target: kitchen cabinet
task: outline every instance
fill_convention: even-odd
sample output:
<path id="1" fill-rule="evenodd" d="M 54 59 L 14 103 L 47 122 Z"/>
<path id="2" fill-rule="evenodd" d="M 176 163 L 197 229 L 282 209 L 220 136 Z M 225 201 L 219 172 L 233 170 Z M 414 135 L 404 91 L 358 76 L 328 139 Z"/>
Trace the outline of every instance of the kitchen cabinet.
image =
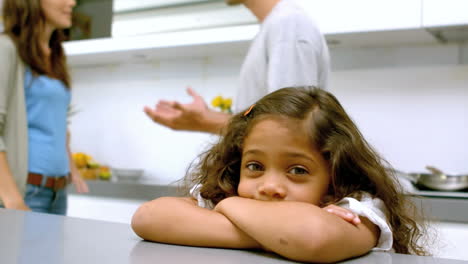
<path id="1" fill-rule="evenodd" d="M 258 31 L 259 26 L 255 24 L 236 25 L 242 18 L 238 18 L 232 26 L 227 22 L 222 25 L 214 25 L 210 28 L 132 36 L 70 42 L 65 44 L 65 49 L 71 66 L 136 62 L 180 58 L 198 58 L 222 55 L 236 55 L 243 56 L 247 51 L 249 44 Z M 340 47 L 405 45 L 410 44 L 436 44 L 440 40 L 431 33 L 422 26 L 422 0 L 387 0 L 383 1 L 363 0 L 322 0 L 310 1 L 301 1 L 305 9 L 311 12 L 325 36 L 331 45 Z M 250 18 L 246 16 L 245 20 L 247 24 Z M 223 9 L 230 10 L 226 5 Z M 224 18 L 229 20 L 229 16 Z M 215 11 L 212 15 L 216 15 Z"/>
<path id="2" fill-rule="evenodd" d="M 213 28 L 132 36 L 70 42 L 65 44 L 65 49 L 71 66 L 135 62 L 164 59 L 215 56 L 225 54 L 237 54 L 242 57 L 247 51 L 250 42 L 258 31 L 259 26 L 254 24 L 245 25 L 219 26 Z M 349 45 L 384 45 L 416 43 L 436 43 L 437 39 L 421 27 L 421 0 L 387 0 L 383 1 L 363 0 L 346 1 L 342 0 L 321 0 L 319 1 L 303 1 L 304 8 L 313 14 L 326 38 L 332 43 L 344 46 Z M 233 9 L 225 5 L 226 10 Z M 246 21 L 250 21 L 250 17 L 245 17 Z M 216 16 L 216 12 L 211 15 Z"/>
<path id="3" fill-rule="evenodd" d="M 468 1 L 464 0 L 423 0 L 423 18 L 422 22 L 424 27 L 441 41 L 444 42 L 457 42 L 466 41 L 468 38 Z"/>
<path id="4" fill-rule="evenodd" d="M 119 198 L 112 198 L 95 196 L 70 194 L 68 197 L 68 205 L 67 216 L 112 222 L 130 224 L 132 217 L 135 212 L 146 200 L 138 200 Z"/>
<path id="5" fill-rule="evenodd" d="M 304 1 L 304 6 L 312 13 L 319 24 L 323 33 L 328 34 L 373 31 L 397 30 L 408 29 L 416 29 L 421 27 L 421 0 L 387 0 L 383 1 L 367 0 L 355 0 L 351 1 L 345 0 L 323 0 L 321 1 Z"/>
<path id="6" fill-rule="evenodd" d="M 243 54 L 247 51 L 248 45 L 258 31 L 258 25 L 250 25 L 246 26 L 236 26 L 230 27 L 166 33 L 127 37 L 97 39 L 80 41 L 71 41 L 64 44 L 65 50 L 68 57 L 68 63 L 72 66 L 93 65 L 119 63 L 139 62 L 143 61 L 179 58 L 185 58 L 213 56 L 225 54 Z"/>
<path id="7" fill-rule="evenodd" d="M 468 252 L 466 249 L 466 239 L 468 236 L 468 222 L 463 223 L 457 222 L 451 222 L 442 221 L 438 222 L 430 222 L 430 228 L 429 232 L 435 232 L 435 239 L 436 239 L 433 252 L 435 256 L 442 258 L 446 258 L 457 259 L 461 260 L 468 261 Z"/>
<path id="8" fill-rule="evenodd" d="M 424 27 L 434 27 L 451 26 L 468 25 L 468 1 L 464 0 L 423 0 L 422 7 L 422 12 L 423 16 L 422 23 Z"/>
<path id="9" fill-rule="evenodd" d="M 91 192 L 87 193 L 76 193 L 75 187 L 71 185 L 67 187 L 68 194 L 68 209 L 67 214 L 68 216 L 122 223 L 130 224 L 132 216 L 141 204 L 150 200 L 165 196 L 180 196 L 179 190 L 177 186 L 160 185 L 156 185 L 143 182 L 117 182 L 95 181 L 86 181 Z"/>

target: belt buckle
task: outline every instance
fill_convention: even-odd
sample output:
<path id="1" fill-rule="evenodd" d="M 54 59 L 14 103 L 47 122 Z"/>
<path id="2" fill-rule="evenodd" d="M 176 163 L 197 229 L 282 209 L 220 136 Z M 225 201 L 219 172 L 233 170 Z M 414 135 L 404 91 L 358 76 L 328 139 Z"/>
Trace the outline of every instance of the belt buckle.
<path id="1" fill-rule="evenodd" d="M 59 190 L 64 188 L 66 184 L 65 181 L 65 177 L 52 175 L 43 175 L 45 176 L 44 183 L 42 186 L 47 187 L 51 189 L 55 192 L 56 192 Z M 46 184 L 50 181 L 52 182 L 51 186 L 48 184 Z M 47 186 L 48 185 L 50 186 Z"/>
<path id="2" fill-rule="evenodd" d="M 58 192 L 57 191 L 64 188 L 65 186 L 65 177 L 61 177 L 57 178 L 54 178 L 54 182 L 53 187 L 54 192 Z"/>

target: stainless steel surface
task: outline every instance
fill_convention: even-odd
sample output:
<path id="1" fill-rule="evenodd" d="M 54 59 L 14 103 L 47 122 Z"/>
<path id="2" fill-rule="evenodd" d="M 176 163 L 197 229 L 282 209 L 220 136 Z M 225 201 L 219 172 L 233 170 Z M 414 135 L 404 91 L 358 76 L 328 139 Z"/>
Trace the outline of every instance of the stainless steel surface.
<path id="1" fill-rule="evenodd" d="M 456 175 L 434 174 L 430 174 L 422 173 L 420 174 L 416 174 L 418 178 L 417 184 L 420 184 L 424 186 L 434 190 L 447 191 L 455 191 L 462 190 L 468 188 L 468 175 Z"/>
<path id="2" fill-rule="evenodd" d="M 181 188 L 173 185 L 160 185 L 141 181 L 133 182 L 114 182 L 95 180 L 86 181 L 91 192 L 77 194 L 75 188 L 72 184 L 67 187 L 67 193 L 85 196 L 93 196 L 122 199 L 143 200 L 152 200 L 159 197 L 168 196 L 184 196 L 186 195 Z"/>
<path id="3" fill-rule="evenodd" d="M 128 225 L 37 213 L 0 209 L 0 260 L 1 264 L 64 264 L 100 264 L 104 263 L 123 264 L 185 263 L 195 264 L 248 263 L 268 264 L 273 263 L 296 263 L 284 259 L 276 255 L 253 251 L 189 247 L 162 244 L 143 241 L 136 236 Z M 467 262 L 463 261 L 388 253 L 374 253 L 342 263 L 362 264 L 366 263 L 395 264 L 418 263 L 459 264 Z"/>
<path id="4" fill-rule="evenodd" d="M 466 189 L 468 190 L 468 175 L 449 175 L 444 173 L 438 169 L 431 166 L 427 166 L 426 168 L 433 173 L 406 173 L 399 171 L 395 171 L 396 177 L 403 177 L 409 180 L 417 186 L 434 190 L 443 191 L 458 191 Z"/>
<path id="5" fill-rule="evenodd" d="M 422 210 L 424 218 L 438 222 L 439 221 L 443 221 L 464 223 L 468 223 L 468 196 L 466 192 L 465 198 L 461 197 L 456 198 L 452 197 L 430 196 L 421 197 L 419 196 L 412 196 L 409 198 L 413 201 L 417 208 Z M 424 192 L 428 195 L 428 192 Z"/>

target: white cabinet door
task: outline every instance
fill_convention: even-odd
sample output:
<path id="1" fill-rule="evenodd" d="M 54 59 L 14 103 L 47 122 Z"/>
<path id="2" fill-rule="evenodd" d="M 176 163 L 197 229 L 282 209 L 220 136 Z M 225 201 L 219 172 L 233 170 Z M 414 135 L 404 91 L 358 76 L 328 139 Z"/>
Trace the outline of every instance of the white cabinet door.
<path id="1" fill-rule="evenodd" d="M 147 201 L 140 200 L 120 199 L 74 194 L 68 194 L 68 205 L 67 216 L 82 218 L 112 222 L 116 222 L 130 224 L 133 215 L 140 205 Z"/>
<path id="2" fill-rule="evenodd" d="M 468 252 L 466 249 L 466 239 L 468 236 L 468 223 L 442 222 L 435 223 L 431 223 L 430 227 L 434 229 L 428 230 L 433 237 L 430 237 L 435 241 L 429 241 L 435 243 L 432 248 L 432 252 L 434 255 L 434 257 L 454 259 L 460 260 L 464 260 L 468 261 Z"/>
<path id="3" fill-rule="evenodd" d="M 461 25 L 468 25 L 468 0 L 423 0 L 423 26 L 426 27 L 452 26 Z"/>
<path id="4" fill-rule="evenodd" d="M 411 29 L 421 28 L 421 0 L 351 0 L 303 0 L 301 3 L 312 13 L 319 25 L 323 33 L 328 34 L 355 32 L 380 31 L 392 30 Z"/>

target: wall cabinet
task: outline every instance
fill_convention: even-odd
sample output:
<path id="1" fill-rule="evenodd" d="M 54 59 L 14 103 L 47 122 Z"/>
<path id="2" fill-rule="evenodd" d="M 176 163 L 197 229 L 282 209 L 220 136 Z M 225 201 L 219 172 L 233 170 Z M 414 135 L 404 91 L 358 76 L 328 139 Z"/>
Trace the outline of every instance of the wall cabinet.
<path id="1" fill-rule="evenodd" d="M 315 17 L 325 34 L 347 33 L 356 32 L 394 30 L 409 29 L 421 28 L 421 0 L 387 0 L 383 1 L 367 0 L 355 0 L 351 1 L 345 0 L 322 0 L 320 1 L 304 1 L 303 4 Z"/>
<path id="2" fill-rule="evenodd" d="M 97 220 L 130 224 L 133 215 L 140 205 L 147 201 L 142 200 L 122 199 L 80 195 L 70 194 L 68 197 L 68 209 L 67 216 L 83 218 Z"/>
<path id="3" fill-rule="evenodd" d="M 432 27 L 453 26 L 468 25 L 468 1 L 464 0 L 423 0 L 422 6 L 423 18 L 422 23 L 424 27 Z"/>
<path id="4" fill-rule="evenodd" d="M 385 0 L 380 1 L 370 0 L 306 0 L 301 2 L 306 9 L 313 14 L 331 47 L 387 47 L 393 45 L 433 44 L 450 41 L 462 41 L 468 39 L 468 0 Z M 202 57 L 232 54 L 242 56 L 246 53 L 251 40 L 254 38 L 259 26 L 255 24 L 242 25 L 221 26 L 212 28 L 121 37 L 71 42 L 64 44 L 71 66 L 136 62 L 181 58 Z M 467 25 L 460 28 L 453 25 Z M 244 18 L 249 21 L 249 17 Z"/>

